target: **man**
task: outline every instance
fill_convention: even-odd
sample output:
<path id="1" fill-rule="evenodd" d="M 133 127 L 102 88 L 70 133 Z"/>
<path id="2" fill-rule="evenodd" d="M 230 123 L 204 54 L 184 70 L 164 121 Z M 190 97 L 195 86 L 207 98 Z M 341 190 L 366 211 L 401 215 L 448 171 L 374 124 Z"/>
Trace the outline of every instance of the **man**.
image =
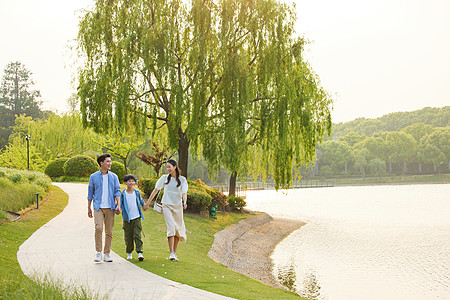
<path id="1" fill-rule="evenodd" d="M 120 205 L 120 185 L 117 175 L 110 171 L 111 165 L 111 155 L 107 153 L 101 155 L 96 159 L 101 169 L 90 176 L 88 188 L 88 217 L 90 218 L 94 217 L 95 229 L 95 246 L 97 252 L 94 261 L 99 263 L 102 259 L 102 244 L 103 224 L 105 228 L 105 238 L 104 255 L 103 260 L 106 262 L 112 262 L 110 255 L 114 222 L 115 213 L 119 214 L 121 210 Z M 93 201 L 94 214 L 92 212 L 91 205 Z"/>

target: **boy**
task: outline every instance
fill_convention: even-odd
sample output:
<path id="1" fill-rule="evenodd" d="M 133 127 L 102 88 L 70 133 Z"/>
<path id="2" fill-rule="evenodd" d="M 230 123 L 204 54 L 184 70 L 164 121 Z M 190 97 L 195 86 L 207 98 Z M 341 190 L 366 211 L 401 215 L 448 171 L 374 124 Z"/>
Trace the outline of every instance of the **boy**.
<path id="1" fill-rule="evenodd" d="M 134 249 L 134 243 L 136 246 L 136 251 L 138 254 L 139 261 L 142 261 L 144 258 L 142 254 L 143 250 L 143 243 L 141 239 L 141 234 L 142 228 L 141 223 L 141 219 L 144 219 L 141 209 L 145 204 L 139 191 L 133 188 L 136 182 L 136 178 L 131 174 L 124 176 L 124 183 L 126 184 L 127 188 L 122 191 L 121 196 L 121 203 L 123 223 L 125 246 L 126 244 L 127 259 L 132 260 L 132 252 Z M 145 206 L 143 210 L 147 210 Z"/>

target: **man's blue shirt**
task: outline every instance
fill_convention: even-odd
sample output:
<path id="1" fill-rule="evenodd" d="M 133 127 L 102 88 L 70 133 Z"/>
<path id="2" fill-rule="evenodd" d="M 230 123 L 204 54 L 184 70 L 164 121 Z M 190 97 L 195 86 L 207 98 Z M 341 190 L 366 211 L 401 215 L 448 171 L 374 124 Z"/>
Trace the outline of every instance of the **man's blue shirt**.
<path id="1" fill-rule="evenodd" d="M 91 175 L 89 179 L 88 191 L 88 195 L 87 200 L 93 200 L 93 206 L 95 210 L 99 210 L 102 200 L 103 182 L 103 178 L 100 170 Z M 115 209 L 116 206 L 114 198 L 121 195 L 120 188 L 120 184 L 117 175 L 110 171 L 106 174 L 108 175 L 108 188 L 109 202 L 111 209 Z"/>

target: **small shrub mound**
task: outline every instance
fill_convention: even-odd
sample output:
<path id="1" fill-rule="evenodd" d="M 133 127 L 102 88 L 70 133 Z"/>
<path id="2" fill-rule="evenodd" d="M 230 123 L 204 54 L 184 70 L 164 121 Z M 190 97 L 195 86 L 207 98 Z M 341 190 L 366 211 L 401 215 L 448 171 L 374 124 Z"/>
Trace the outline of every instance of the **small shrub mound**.
<path id="1" fill-rule="evenodd" d="M 63 168 L 65 176 L 80 177 L 88 177 L 99 169 L 97 162 L 92 158 L 88 156 L 79 155 L 69 159 L 65 162 Z"/>
<path id="2" fill-rule="evenodd" d="M 52 178 L 54 178 L 64 176 L 64 172 L 63 167 L 68 158 L 58 158 L 54 160 L 50 162 L 49 162 L 44 172 L 45 172 L 45 174 Z"/>
<path id="3" fill-rule="evenodd" d="M 125 173 L 125 168 L 124 164 L 121 163 L 116 161 L 113 161 L 111 167 L 111 171 L 117 175 L 118 176 L 119 182 L 123 183 L 123 179 L 126 174 Z"/>
<path id="4" fill-rule="evenodd" d="M 246 206 L 246 202 L 245 201 L 242 197 L 238 197 L 231 195 L 230 194 L 227 198 L 230 210 L 233 211 L 242 211 L 242 209 Z"/>

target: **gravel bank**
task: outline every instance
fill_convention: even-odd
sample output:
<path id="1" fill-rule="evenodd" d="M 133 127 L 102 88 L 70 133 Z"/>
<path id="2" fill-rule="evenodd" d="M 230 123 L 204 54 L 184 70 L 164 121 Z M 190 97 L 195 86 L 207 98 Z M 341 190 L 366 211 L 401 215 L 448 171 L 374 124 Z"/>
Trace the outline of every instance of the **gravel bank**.
<path id="1" fill-rule="evenodd" d="M 277 288 L 283 288 L 275 279 L 272 274 L 272 262 L 270 257 L 276 245 L 287 236 L 295 230 L 306 224 L 300 221 L 286 219 L 274 218 L 267 214 L 263 213 L 230 226 L 215 234 L 214 242 L 208 254 L 209 257 L 235 271 Z"/>

